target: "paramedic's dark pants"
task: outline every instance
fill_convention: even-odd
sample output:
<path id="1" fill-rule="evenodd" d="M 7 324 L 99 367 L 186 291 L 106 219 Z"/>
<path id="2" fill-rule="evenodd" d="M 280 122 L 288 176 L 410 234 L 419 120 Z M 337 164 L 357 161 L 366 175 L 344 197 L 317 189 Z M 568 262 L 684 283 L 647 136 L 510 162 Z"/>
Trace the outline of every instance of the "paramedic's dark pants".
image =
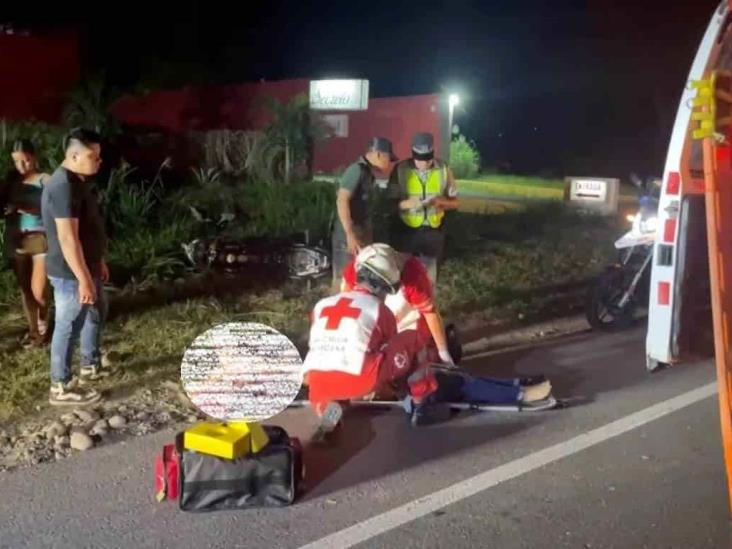
<path id="1" fill-rule="evenodd" d="M 401 226 L 397 226 L 392 229 L 392 237 L 393 247 L 401 252 L 408 253 L 417 257 L 423 264 L 428 271 L 429 277 L 433 284 L 436 284 L 439 263 L 441 262 L 444 248 L 445 234 L 442 227 L 436 229 L 429 227 L 421 227 L 416 229 L 410 228 L 401 223 Z"/>

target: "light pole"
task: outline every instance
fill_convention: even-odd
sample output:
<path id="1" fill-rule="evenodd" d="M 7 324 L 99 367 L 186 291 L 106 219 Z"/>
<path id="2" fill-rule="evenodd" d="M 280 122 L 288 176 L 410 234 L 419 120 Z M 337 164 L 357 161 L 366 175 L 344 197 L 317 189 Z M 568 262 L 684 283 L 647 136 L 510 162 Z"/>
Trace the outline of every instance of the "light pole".
<path id="1" fill-rule="evenodd" d="M 448 129 L 447 152 L 446 156 L 449 163 L 450 159 L 450 152 L 453 133 L 453 126 L 454 110 L 455 106 L 459 104 L 459 97 L 456 93 L 451 93 L 448 97 Z"/>
<path id="2" fill-rule="evenodd" d="M 449 124 L 450 140 L 452 140 L 453 126 L 454 108 L 459 104 L 460 100 L 459 96 L 456 94 L 450 94 L 448 99 L 449 109 Z"/>

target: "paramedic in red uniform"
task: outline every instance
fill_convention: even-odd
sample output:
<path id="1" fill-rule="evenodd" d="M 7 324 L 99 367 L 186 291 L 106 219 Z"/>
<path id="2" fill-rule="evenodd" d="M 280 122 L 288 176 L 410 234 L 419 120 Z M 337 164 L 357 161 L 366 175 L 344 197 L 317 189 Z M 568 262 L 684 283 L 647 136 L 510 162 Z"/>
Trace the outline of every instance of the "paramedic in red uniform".
<path id="1" fill-rule="evenodd" d="M 354 265 L 355 283 L 341 293 L 321 300 L 314 309 L 309 351 L 304 364 L 311 405 L 321 419 L 320 432 L 332 430 L 342 418 L 342 407 L 336 402 L 362 398 L 395 381 L 405 381 L 415 406 L 411 418 L 413 426 L 443 420 L 450 409 L 443 405 L 444 394 L 438 391 L 441 385 L 431 364 L 441 360 L 432 357 L 430 332 L 425 320 L 422 328 L 398 330 L 396 317 L 383 300 L 402 292 L 429 314 L 437 314 L 432 306 L 428 306 L 430 285 L 421 263 L 415 267 L 416 282 L 409 278 L 405 261 L 403 273 L 399 263 L 400 256 L 386 245 L 376 244 L 364 248 L 359 254 Z M 457 374 L 461 380 L 460 397 L 468 400 L 503 403 L 531 403 L 547 398 L 552 390 L 547 380 L 494 380 L 486 378 L 469 378 Z M 426 281 L 421 291 L 415 286 L 423 275 Z M 438 327 L 445 333 L 438 315 Z M 400 288 L 400 284 L 406 280 L 407 284 Z M 443 349 L 440 354 L 448 353 Z"/>
<path id="2" fill-rule="evenodd" d="M 356 270 L 360 262 L 369 256 L 371 248 L 377 249 L 383 254 L 391 258 L 400 271 L 400 288 L 397 293 L 387 296 L 385 302 L 396 317 L 399 331 L 410 329 L 416 329 L 422 345 L 426 347 L 430 344 L 430 337 L 434 343 L 441 363 L 447 365 L 455 365 L 448 348 L 448 342 L 443 321 L 434 301 L 432 285 L 427 270 L 419 259 L 414 256 L 398 252 L 386 244 L 376 243 L 364 249 L 364 254 L 360 254 L 344 268 L 341 291 L 347 291 L 356 287 Z"/>
<path id="3" fill-rule="evenodd" d="M 384 302 L 385 296 L 399 291 L 400 271 L 392 255 L 370 246 L 368 250 L 359 254 L 362 260 L 355 272 L 355 284 L 352 289 L 323 299 L 315 306 L 309 342 L 309 351 L 304 362 L 311 405 L 321 419 L 321 428 L 326 431 L 334 428 L 342 416 L 342 410 L 337 401 L 357 399 L 374 392 L 381 385 L 402 379 L 406 380 L 409 392 L 416 406 L 413 418 L 429 415 L 430 403 L 429 397 L 437 390 L 437 382 L 429 366 L 423 342 L 414 329 L 398 333 L 396 319 Z"/>

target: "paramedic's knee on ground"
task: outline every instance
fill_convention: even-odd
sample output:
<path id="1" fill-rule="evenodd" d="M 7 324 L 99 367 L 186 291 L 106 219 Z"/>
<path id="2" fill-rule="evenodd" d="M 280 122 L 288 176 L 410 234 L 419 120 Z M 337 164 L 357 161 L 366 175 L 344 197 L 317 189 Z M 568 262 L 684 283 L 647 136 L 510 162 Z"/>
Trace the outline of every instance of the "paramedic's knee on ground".
<path id="1" fill-rule="evenodd" d="M 397 335 L 396 319 L 393 314 L 384 304 L 385 295 L 397 293 L 399 286 L 399 269 L 391 255 L 378 248 L 371 248 L 370 254 L 356 272 L 356 284 L 352 291 L 346 291 L 319 301 L 314 310 L 309 342 L 310 348 L 303 365 L 308 377 L 310 400 L 316 412 L 324 411 L 328 404 L 336 401 L 361 398 L 374 391 L 381 381 L 395 378 L 400 365 L 404 364 L 404 375 L 409 374 L 414 354 L 413 337 L 392 341 Z M 385 351 L 391 342 L 394 346 L 390 373 L 384 373 L 384 364 Z"/>

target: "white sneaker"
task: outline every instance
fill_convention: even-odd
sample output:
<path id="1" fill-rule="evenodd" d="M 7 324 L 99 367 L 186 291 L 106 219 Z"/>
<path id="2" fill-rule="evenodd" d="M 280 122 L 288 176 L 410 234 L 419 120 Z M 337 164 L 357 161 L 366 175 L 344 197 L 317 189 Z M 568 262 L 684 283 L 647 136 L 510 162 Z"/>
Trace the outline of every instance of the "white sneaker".
<path id="1" fill-rule="evenodd" d="M 312 442 L 320 442 L 324 440 L 333 433 L 341 422 L 343 415 L 343 409 L 339 403 L 331 400 L 327 405 L 324 410 L 316 410 L 319 416 L 320 421 L 317 429 L 312 438 Z"/>
<path id="2" fill-rule="evenodd" d="M 99 365 L 87 365 L 85 366 L 81 366 L 79 372 L 79 382 L 82 386 L 108 377 L 116 373 L 116 369 Z"/>
<path id="3" fill-rule="evenodd" d="M 78 388 L 78 379 L 74 377 L 66 383 L 62 382 L 52 383 L 49 393 L 49 404 L 56 406 L 61 406 L 65 405 L 80 406 L 96 403 L 101 399 L 101 394 L 93 390 L 86 390 Z"/>

